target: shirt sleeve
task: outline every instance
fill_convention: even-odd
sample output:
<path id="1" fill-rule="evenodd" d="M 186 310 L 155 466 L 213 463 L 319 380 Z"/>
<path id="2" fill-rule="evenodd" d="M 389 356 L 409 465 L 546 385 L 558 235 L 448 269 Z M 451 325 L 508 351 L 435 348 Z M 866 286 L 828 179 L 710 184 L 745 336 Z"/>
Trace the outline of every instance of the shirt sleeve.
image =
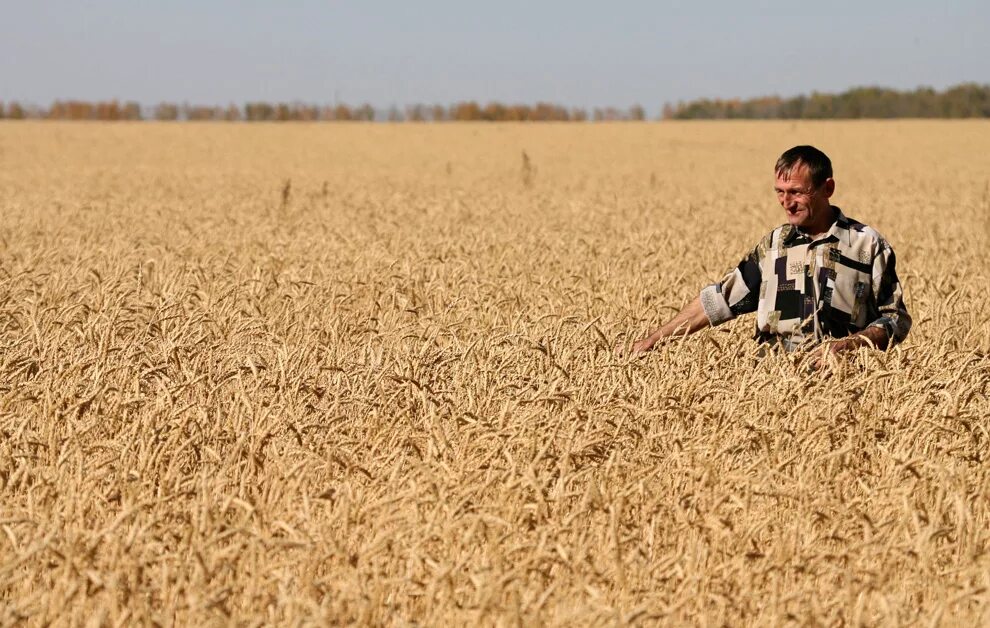
<path id="1" fill-rule="evenodd" d="M 891 345 L 903 341 L 911 328 L 912 320 L 903 301 L 903 291 L 896 273 L 896 257 L 893 250 L 886 241 L 880 240 L 879 252 L 875 255 L 872 266 L 873 296 L 876 307 L 874 320 L 868 323 L 868 327 L 878 326 L 886 330 Z"/>
<path id="2" fill-rule="evenodd" d="M 707 286 L 700 292 L 701 303 L 711 325 L 716 326 L 740 315 L 756 311 L 759 301 L 759 295 L 762 278 L 761 263 L 770 235 L 763 242 L 748 253 L 736 267 L 728 272 L 719 282 Z"/>

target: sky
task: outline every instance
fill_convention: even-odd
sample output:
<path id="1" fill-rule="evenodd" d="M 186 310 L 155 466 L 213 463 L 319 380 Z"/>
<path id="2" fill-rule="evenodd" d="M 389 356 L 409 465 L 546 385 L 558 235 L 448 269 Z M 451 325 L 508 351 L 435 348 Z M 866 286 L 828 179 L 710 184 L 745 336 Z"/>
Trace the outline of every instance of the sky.
<path id="1" fill-rule="evenodd" d="M 963 82 L 990 83 L 990 2 L 972 0 L 860 2 L 841 0 L 795 2 L 665 1 L 443 1 L 243 0 L 33 0 L 0 0 L 0 100 L 46 105 L 57 99 L 131 99 L 147 105 L 165 101 L 217 105 L 250 101 L 370 104 L 378 108 L 417 103 L 450 103 L 465 100 L 531 103 L 542 101 L 581 107 L 643 105 L 652 114 L 665 103 L 704 97 L 730 98 L 840 91 L 867 84 L 908 90 L 923 85 L 940 89 Z"/>

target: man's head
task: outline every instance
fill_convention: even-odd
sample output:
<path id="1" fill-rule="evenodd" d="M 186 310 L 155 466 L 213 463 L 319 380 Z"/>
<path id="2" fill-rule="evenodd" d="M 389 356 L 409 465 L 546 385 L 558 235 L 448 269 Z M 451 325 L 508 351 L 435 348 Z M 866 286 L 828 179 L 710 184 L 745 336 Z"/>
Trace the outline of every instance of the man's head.
<path id="1" fill-rule="evenodd" d="M 778 200 L 785 211 L 790 224 L 814 235 L 828 229 L 832 221 L 832 215 L 829 200 L 835 189 L 831 161 L 823 152 L 811 146 L 801 145 L 790 149 L 783 153 L 775 165 L 775 189 Z"/>

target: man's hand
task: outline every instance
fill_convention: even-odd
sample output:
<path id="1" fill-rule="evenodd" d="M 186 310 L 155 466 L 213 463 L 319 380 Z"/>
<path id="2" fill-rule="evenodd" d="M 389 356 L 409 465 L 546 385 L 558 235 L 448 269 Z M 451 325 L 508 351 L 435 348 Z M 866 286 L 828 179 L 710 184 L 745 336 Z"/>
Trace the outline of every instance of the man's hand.
<path id="1" fill-rule="evenodd" d="M 673 336 L 689 335 L 709 326 L 709 321 L 705 313 L 699 296 L 682 308 L 680 312 L 669 322 L 653 332 L 647 337 L 633 343 L 628 353 L 628 357 L 641 357 L 651 350 L 661 339 Z M 624 342 L 618 345 L 615 350 L 616 357 L 624 357 L 626 346 Z"/>
<path id="2" fill-rule="evenodd" d="M 630 357 L 641 357 L 654 348 L 656 341 L 650 337 L 638 341 L 633 344 L 630 351 Z"/>
<path id="3" fill-rule="evenodd" d="M 642 357 L 647 353 L 652 350 L 656 341 L 649 337 L 634 342 L 630 348 L 626 341 L 620 341 L 615 348 L 615 356 L 618 358 L 631 357 Z"/>
<path id="4" fill-rule="evenodd" d="M 838 356 L 842 353 L 857 349 L 862 346 L 868 346 L 882 350 L 887 348 L 889 340 L 886 330 L 882 327 L 872 326 L 858 333 L 839 340 L 825 342 L 810 353 L 807 359 L 809 371 L 819 371 L 826 366 L 829 356 Z"/>
<path id="5" fill-rule="evenodd" d="M 808 372 L 814 372 L 822 370 L 827 365 L 829 356 L 837 355 L 846 349 L 844 340 L 832 342 L 826 342 L 812 350 L 806 359 L 808 364 Z"/>

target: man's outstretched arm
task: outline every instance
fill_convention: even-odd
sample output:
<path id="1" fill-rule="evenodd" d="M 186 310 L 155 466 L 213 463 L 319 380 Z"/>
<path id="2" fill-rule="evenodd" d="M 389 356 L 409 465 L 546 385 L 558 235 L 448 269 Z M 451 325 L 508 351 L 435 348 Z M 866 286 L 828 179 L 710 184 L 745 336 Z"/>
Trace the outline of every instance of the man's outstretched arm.
<path id="1" fill-rule="evenodd" d="M 657 342 L 666 337 L 688 335 L 708 327 L 710 323 L 701 302 L 700 295 L 686 305 L 673 319 L 656 330 L 646 337 L 634 343 L 629 352 L 631 356 L 640 355 L 653 349 Z M 624 343 L 617 348 L 617 353 L 622 354 L 625 347 Z"/>
<path id="2" fill-rule="evenodd" d="M 666 337 L 690 335 L 707 327 L 718 325 L 746 313 L 756 311 L 762 276 L 761 260 L 772 240 L 772 233 L 766 236 L 761 243 L 752 249 L 735 268 L 731 269 L 720 281 L 707 286 L 670 321 L 644 338 L 634 343 L 629 351 L 630 355 L 641 355 L 653 349 L 657 342 Z M 628 345 L 623 344 L 616 348 L 616 353 L 621 356 Z"/>

